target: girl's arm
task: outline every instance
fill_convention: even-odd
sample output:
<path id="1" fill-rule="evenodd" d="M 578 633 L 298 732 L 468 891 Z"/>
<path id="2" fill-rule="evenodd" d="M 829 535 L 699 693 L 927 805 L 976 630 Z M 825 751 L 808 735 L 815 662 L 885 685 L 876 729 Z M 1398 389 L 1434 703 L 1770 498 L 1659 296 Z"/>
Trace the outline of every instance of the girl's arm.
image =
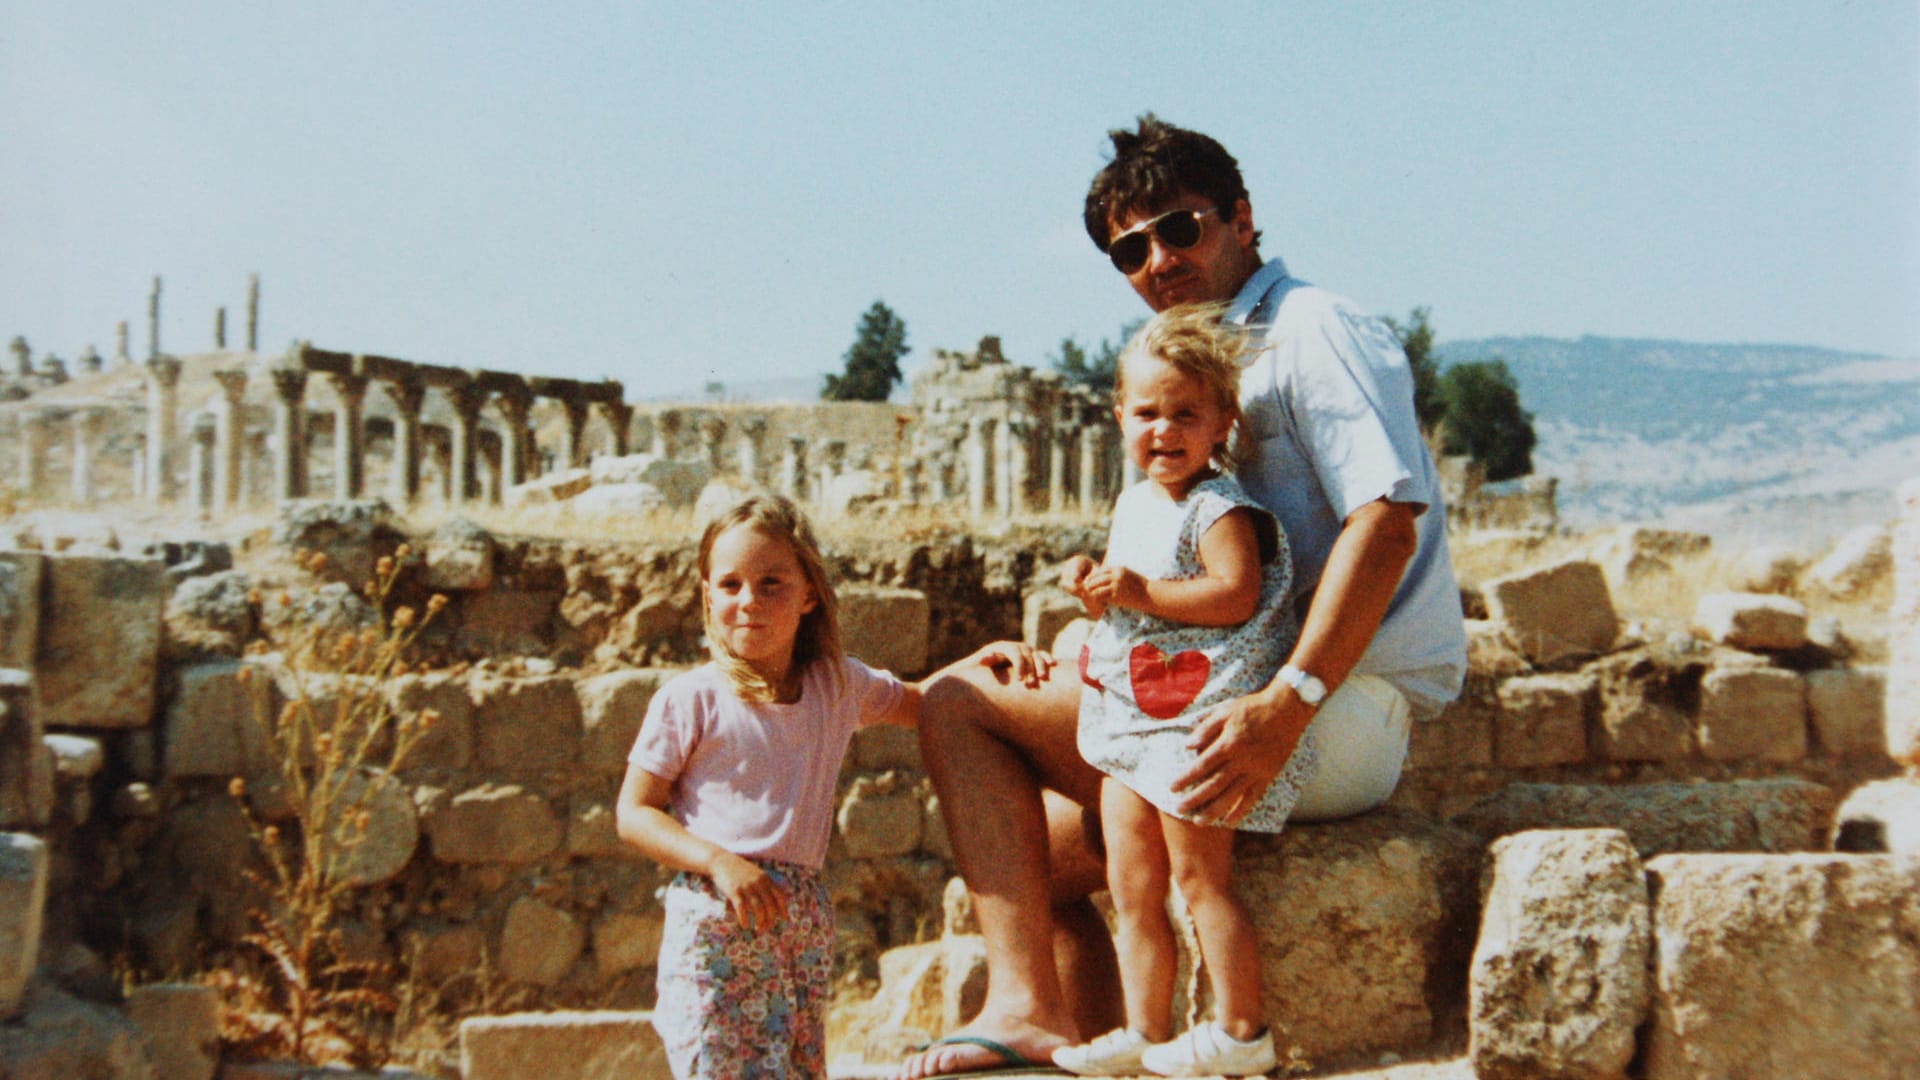
<path id="1" fill-rule="evenodd" d="M 1090 594 L 1086 587 L 1087 580 L 1098 566 L 1091 558 L 1083 554 L 1076 554 L 1065 561 L 1061 566 L 1061 587 L 1082 601 L 1086 616 L 1096 620 L 1102 617 L 1107 606 L 1105 601 Z"/>
<path id="2" fill-rule="evenodd" d="M 673 783 L 630 762 L 617 802 L 616 819 L 618 835 L 645 855 L 667 867 L 710 877 L 727 901 L 736 918 L 752 932 L 768 929 L 786 915 L 787 896 L 758 865 L 696 836 L 667 813 Z"/>
<path id="3" fill-rule="evenodd" d="M 1237 507 L 1221 516 L 1199 539 L 1199 554 L 1204 573 L 1200 577 L 1171 581 L 1146 578 L 1131 569 L 1106 565 L 1093 570 L 1084 581 L 1087 591 L 1111 605 L 1132 609 L 1174 622 L 1198 626 L 1232 626 L 1251 618 L 1258 606 L 1262 572 L 1252 510 Z"/>
<path id="4" fill-rule="evenodd" d="M 1017 679 L 1030 689 L 1036 688 L 1049 678 L 1055 662 L 1051 654 L 1018 642 L 1003 642 L 990 643 L 967 657 L 948 665 L 919 681 L 904 684 L 904 692 L 894 707 L 878 722 L 901 726 L 912 727 L 918 725 L 920 708 L 926 689 L 937 680 L 975 666 L 983 666 L 1004 671 L 1009 678 Z"/>

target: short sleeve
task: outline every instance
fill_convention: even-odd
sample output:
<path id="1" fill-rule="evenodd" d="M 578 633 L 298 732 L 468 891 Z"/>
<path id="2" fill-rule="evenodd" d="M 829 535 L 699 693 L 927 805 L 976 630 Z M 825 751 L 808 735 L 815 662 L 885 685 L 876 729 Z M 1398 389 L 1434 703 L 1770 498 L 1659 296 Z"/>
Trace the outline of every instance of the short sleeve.
<path id="1" fill-rule="evenodd" d="M 843 662 L 845 706 L 855 716 L 855 727 L 868 726 L 879 722 L 893 711 L 905 692 L 904 683 L 891 673 L 877 670 L 852 657 L 844 657 Z"/>
<path id="2" fill-rule="evenodd" d="M 1255 500 L 1232 477 L 1220 476 L 1197 487 L 1189 495 L 1192 505 L 1187 520 L 1188 542 L 1196 552 L 1202 539 L 1210 528 L 1228 513 L 1236 509 L 1244 509 L 1251 512 L 1262 565 L 1272 562 L 1281 548 L 1278 525 L 1273 513 Z"/>
<path id="3" fill-rule="evenodd" d="M 675 780 L 682 774 L 698 740 L 698 719 L 697 696 L 690 691 L 690 679 L 685 675 L 669 682 L 653 695 L 628 759 L 630 763 L 666 780 Z"/>
<path id="4" fill-rule="evenodd" d="M 1302 363 L 1296 373 L 1294 415 L 1313 470 L 1337 519 L 1344 519 L 1359 507 L 1380 498 L 1431 505 L 1436 497 L 1421 484 L 1418 459 L 1418 427 L 1412 415 L 1411 375 L 1389 331 L 1378 321 L 1336 306 L 1317 321 L 1318 347 L 1300 352 L 1313 362 Z"/>

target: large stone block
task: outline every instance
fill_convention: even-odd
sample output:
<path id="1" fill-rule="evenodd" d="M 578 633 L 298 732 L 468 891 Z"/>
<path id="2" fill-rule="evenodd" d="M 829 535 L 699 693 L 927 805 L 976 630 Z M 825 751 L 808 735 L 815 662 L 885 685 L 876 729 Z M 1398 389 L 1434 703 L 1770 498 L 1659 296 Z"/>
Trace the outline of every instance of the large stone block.
<path id="1" fill-rule="evenodd" d="M 610 774 L 624 774 L 628 759 L 653 694 L 677 672 L 661 669 L 643 669 L 617 672 L 582 680 L 577 687 L 583 725 L 581 760 L 589 769 Z"/>
<path id="2" fill-rule="evenodd" d="M 461 1076 L 466 1080 L 517 1080 L 537 1076 L 545 1080 L 669 1080 L 670 1074 L 661 1040 L 652 1025 L 649 1012 L 581 1012 L 528 1013 L 468 1018 L 460 1024 Z"/>
<path id="3" fill-rule="evenodd" d="M 1449 821 L 1488 840 L 1531 829 L 1617 828 L 1627 832 L 1641 858 L 1667 852 L 1797 852 L 1823 848 L 1837 798 L 1824 786 L 1795 778 L 1708 783 L 1665 783 L 1624 786 L 1538 784 L 1512 784 Z"/>
<path id="4" fill-rule="evenodd" d="M 837 590 L 838 608 L 845 652 L 873 666 L 907 677 L 916 677 L 928 671 L 930 642 L 930 604 L 925 594 L 917 590 L 871 585 L 846 585 Z"/>
<path id="5" fill-rule="evenodd" d="M 44 827 L 51 819 L 55 797 L 55 769 L 39 720 L 32 677 L 29 671 L 0 667 L 0 827 Z"/>
<path id="6" fill-rule="evenodd" d="M 531 897 L 524 897 L 511 904 L 501 933 L 500 968 L 502 975 L 511 980 L 549 986 L 560 980 L 580 956 L 586 942 L 586 931 L 568 912 Z"/>
<path id="7" fill-rule="evenodd" d="M 1337 1060 L 1371 1052 L 1425 1047 L 1433 1034 L 1435 1018 L 1460 1008 L 1472 938 L 1473 884 L 1479 849 L 1470 836 L 1413 814 L 1387 808 L 1341 822 L 1292 826 L 1280 836 L 1245 835 L 1237 858 L 1235 886 L 1258 927 L 1263 974 L 1263 1009 L 1278 1038 L 1316 1061 Z"/>
<path id="8" fill-rule="evenodd" d="M 1655 992 L 1644 1065 L 1649 1080 L 1685 1077 L 1795 1077 L 1908 1078 L 1920 1073 L 1920 856 L 1803 854 L 1799 855 L 1668 855 L 1651 860 L 1647 867 L 1655 900 Z"/>
<path id="9" fill-rule="evenodd" d="M 1584 560 L 1571 560 L 1540 569 L 1496 579 L 1485 586 L 1491 616 L 1504 626 L 1509 638 L 1536 667 L 1546 667 L 1602 653 L 1611 648 L 1618 635 L 1618 622 L 1604 574 L 1598 564 Z"/>
<path id="10" fill-rule="evenodd" d="M 485 769 L 520 772 L 560 767 L 576 761 L 580 752 L 582 725 L 581 704 L 572 679 L 559 676 L 477 682 L 472 689 L 476 699 L 475 724 L 479 766 Z"/>
<path id="11" fill-rule="evenodd" d="M 1761 667 L 1729 667 L 1710 670 L 1703 679 L 1697 732 L 1702 756 L 1714 761 L 1758 761 L 1788 764 L 1805 758 L 1807 750 L 1807 708 L 1805 679 L 1798 673 L 1784 669 Z"/>
<path id="12" fill-rule="evenodd" d="M 20 1016 L 0 1026 L 0 1076 L 15 1080 L 168 1080 L 157 1075 L 146 1039 L 138 1026 L 117 1010 L 74 998 L 41 981 L 28 989 Z"/>
<path id="13" fill-rule="evenodd" d="M 1530 676 L 1506 680 L 1499 687 L 1500 712 L 1493 718 L 1494 756 L 1499 765 L 1510 767 L 1550 766 L 1584 761 L 1588 753 L 1588 717 L 1596 700 L 1596 680 L 1591 674 L 1566 674 Z"/>
<path id="14" fill-rule="evenodd" d="M 1489 766 L 1494 762 L 1494 726 L 1500 716 L 1500 703 L 1496 692 L 1470 685 L 1434 719 L 1412 724 L 1406 768 L 1410 771 L 1436 770 L 1446 771 Z"/>
<path id="15" fill-rule="evenodd" d="M 1886 739 L 1889 755 L 1910 767 L 1920 766 L 1920 477 L 1904 481 L 1898 492 L 1900 511 L 1892 542 L 1895 584 L 1888 620 L 1889 665 L 1886 704 Z"/>
<path id="16" fill-rule="evenodd" d="M 58 555 L 47 559 L 36 678 L 43 725 L 48 728 L 131 728 L 148 726 L 155 712 L 157 666 L 168 587 L 160 560 Z"/>
<path id="17" fill-rule="evenodd" d="M 1790 598 L 1762 593 L 1715 593 L 1702 596 L 1697 603 L 1693 623 L 1709 640 L 1735 648 L 1753 651 L 1783 651 L 1796 649 L 1807 643 L 1808 613 L 1804 603 Z"/>
<path id="18" fill-rule="evenodd" d="M 474 707 L 468 686 L 462 679 L 444 672 L 400 676 L 386 681 L 384 685 L 388 705 L 397 721 L 418 720 L 430 710 L 434 717 L 431 727 L 414 742 L 399 766 L 402 770 L 443 769 L 455 770 L 468 768 L 474 755 L 475 733 Z"/>
<path id="19" fill-rule="evenodd" d="M 1651 925 L 1645 873 L 1625 833 L 1612 829 L 1525 832 L 1502 838 L 1491 847 L 1491 875 L 1470 977 L 1470 1055 L 1477 1078 L 1622 1077 L 1636 1049 L 1635 1032 L 1646 1016 Z"/>
<path id="20" fill-rule="evenodd" d="M 1887 681 L 1885 668 L 1820 669 L 1806 674 L 1808 712 L 1819 748 L 1825 754 L 1842 757 L 1885 754 L 1887 749 L 1886 740 L 1885 706 Z"/>
<path id="21" fill-rule="evenodd" d="M 487 783 L 463 792 L 424 812 L 422 823 L 435 858 L 451 863 L 529 863 L 550 855 L 561 847 L 565 834 L 565 824 L 544 799 L 518 786 Z"/>
<path id="22" fill-rule="evenodd" d="M 1699 665 L 1673 665 L 1642 649 L 1603 658 L 1591 667 L 1599 684 L 1600 705 L 1592 733 L 1592 746 L 1597 758 L 1607 761 L 1680 761 L 1694 756 L 1697 746 L 1691 712 L 1696 707 L 1701 673 Z"/>
<path id="23" fill-rule="evenodd" d="M 1671 573 L 1691 559 L 1699 557 L 1711 548 L 1711 537 L 1705 534 L 1637 526 L 1619 529 L 1599 547 L 1596 555 L 1613 589 L 1622 590 L 1634 583 L 1661 573 Z"/>
<path id="24" fill-rule="evenodd" d="M 264 766 L 267 740 L 264 718 L 256 716 L 253 689 L 249 683 L 263 674 L 261 667 L 224 659 L 193 664 L 177 669 L 175 691 L 164 712 L 162 735 L 163 774 L 172 779 L 239 776 Z M 242 671 L 251 671 L 243 680 Z"/>
<path id="25" fill-rule="evenodd" d="M 1809 591 L 1845 600 L 1861 597 L 1887 581 L 1892 567 L 1890 530 L 1884 524 L 1863 524 L 1845 533 L 1829 553 L 1807 569 L 1801 579 L 1801 585 Z"/>
<path id="26" fill-rule="evenodd" d="M 1084 606 L 1077 598 L 1057 587 L 1043 587 L 1026 594 L 1022 602 L 1022 640 L 1029 645 L 1041 649 L 1049 648 L 1062 629 L 1074 620 L 1085 616 Z"/>
<path id="27" fill-rule="evenodd" d="M 1867 783 L 1850 793 L 1835 815 L 1832 846 L 1837 851 L 1920 855 L 1920 778 L 1902 777 Z"/>
<path id="28" fill-rule="evenodd" d="M 220 1062 L 219 1033 L 220 1004 L 217 991 L 209 986 L 175 983 L 143 985 L 128 992 L 126 1003 L 129 1016 L 143 1032 L 151 1050 L 157 1077 L 163 1080 L 211 1080 Z"/>
<path id="29" fill-rule="evenodd" d="M 0 667 L 32 670 L 36 664 L 41 620 L 46 557 L 34 552 L 0 551 Z"/>
<path id="30" fill-rule="evenodd" d="M 15 1015 L 38 959 L 48 875 L 49 853 L 45 843 L 32 835 L 19 833 L 0 833 L 0 1021 Z"/>
<path id="31" fill-rule="evenodd" d="M 905 855 L 917 849 L 921 841 L 924 812 L 921 800 L 911 786 L 891 776 L 879 779 L 863 777 L 854 782 L 838 810 L 837 822 L 846 855 L 856 858 L 872 858 Z"/>
<path id="32" fill-rule="evenodd" d="M 556 616 L 565 594 L 560 590 L 522 590 L 497 588 L 467 595 L 459 605 L 459 626 L 455 638 L 457 645 L 490 653 L 505 652 L 538 654 L 545 652 L 555 630 Z"/>
<path id="33" fill-rule="evenodd" d="M 602 979 L 612 979 L 627 970 L 655 965 L 664 931 L 664 914 L 658 910 L 645 912 L 614 912 L 602 917 L 594 926 L 592 938 L 595 963 Z"/>

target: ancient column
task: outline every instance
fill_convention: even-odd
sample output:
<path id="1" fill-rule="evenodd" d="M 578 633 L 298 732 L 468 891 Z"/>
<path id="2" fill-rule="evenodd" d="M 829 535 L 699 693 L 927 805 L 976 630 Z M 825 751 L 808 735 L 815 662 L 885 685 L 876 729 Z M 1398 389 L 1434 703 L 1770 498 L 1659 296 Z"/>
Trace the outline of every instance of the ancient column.
<path id="1" fill-rule="evenodd" d="M 214 345 L 216 349 L 224 351 L 226 347 L 226 309 L 223 305 L 216 309 L 214 328 Z"/>
<path id="2" fill-rule="evenodd" d="M 561 469 L 569 469 L 580 467 L 586 463 L 583 440 L 590 404 L 573 396 L 559 399 L 564 411 L 565 421 L 562 434 L 563 442 L 560 452 Z"/>
<path id="3" fill-rule="evenodd" d="M 991 481 L 988 475 L 988 437 L 985 428 L 992 421 L 976 416 L 968 418 L 963 449 L 966 472 L 968 511 L 975 518 L 984 516 L 988 504 Z"/>
<path id="4" fill-rule="evenodd" d="M 137 500 L 145 497 L 148 477 L 147 453 L 144 435 L 137 435 L 131 452 L 130 473 L 131 497 Z"/>
<path id="5" fill-rule="evenodd" d="M 797 502 L 803 501 L 803 486 L 806 473 L 806 438 L 802 435 L 788 435 L 788 446 L 782 461 L 779 486 L 780 493 Z"/>
<path id="6" fill-rule="evenodd" d="M 431 466 L 433 482 L 436 486 L 441 502 L 450 502 L 452 497 L 452 431 L 445 426 L 423 423 L 421 429 L 424 451 L 425 465 Z"/>
<path id="7" fill-rule="evenodd" d="M 1066 477 L 1068 458 L 1068 445 L 1072 431 L 1056 420 L 1047 430 L 1048 454 L 1048 511 L 1056 515 L 1066 510 Z"/>
<path id="8" fill-rule="evenodd" d="M 306 490 L 306 449 L 304 398 L 307 373 L 302 367 L 280 363 L 269 370 L 276 396 L 274 419 L 275 461 L 274 498 L 281 503 L 304 497 Z"/>
<path id="9" fill-rule="evenodd" d="M 364 375 L 336 372 L 329 372 L 327 377 L 340 403 L 334 414 L 334 476 L 335 498 L 339 500 L 358 499 L 364 492 L 363 406 L 368 380 Z"/>
<path id="10" fill-rule="evenodd" d="M 738 466 L 741 479 L 750 485 L 759 483 L 761 447 L 767 425 L 766 417 L 752 416 L 741 421 L 741 438 L 738 445 Z"/>
<path id="11" fill-rule="evenodd" d="M 826 439 L 819 442 L 819 455 L 820 465 L 815 477 L 811 501 L 818 506 L 826 506 L 837 481 L 845 468 L 847 445 L 844 439 Z"/>
<path id="12" fill-rule="evenodd" d="M 91 343 L 86 346 L 78 361 L 79 367 L 88 373 L 98 373 L 103 370 L 104 364 L 102 357 Z"/>
<path id="13" fill-rule="evenodd" d="M 156 275 L 153 279 L 148 308 L 149 326 L 149 350 L 148 357 L 149 361 L 160 357 L 159 336 L 159 315 L 161 288 L 161 278 Z"/>
<path id="14" fill-rule="evenodd" d="M 606 419 L 610 435 L 608 454 L 613 457 L 624 457 L 630 453 L 630 428 L 634 412 L 634 406 L 618 400 L 602 401 L 600 406 Z"/>
<path id="15" fill-rule="evenodd" d="M 258 332 L 260 299 L 259 276 L 257 272 L 249 274 L 247 313 L 247 350 L 258 351 Z"/>
<path id="16" fill-rule="evenodd" d="M 503 462 L 504 452 L 503 441 L 498 433 L 484 428 L 477 428 L 475 437 L 478 463 L 483 466 L 481 480 L 481 493 L 486 503 L 498 505 L 503 499 Z"/>
<path id="17" fill-rule="evenodd" d="M 949 471 L 952 466 L 952 454 L 944 448 L 932 453 L 929 458 L 930 472 L 930 499 L 936 505 L 945 504 L 951 497 L 949 482 Z"/>
<path id="18" fill-rule="evenodd" d="M 242 500 L 242 473 L 245 448 L 244 431 L 244 395 L 247 379 L 244 367 L 213 372 L 223 392 L 215 407 L 216 437 L 214 504 L 222 513 L 238 507 Z"/>
<path id="19" fill-rule="evenodd" d="M 472 499 L 476 491 L 477 443 L 479 412 L 487 397 L 486 391 L 470 382 L 455 389 L 450 395 L 456 418 L 451 435 L 450 458 L 449 502 L 453 505 L 463 505 Z"/>
<path id="20" fill-rule="evenodd" d="M 147 360 L 148 416 L 147 449 L 147 497 L 153 502 L 172 502 L 177 495 L 173 473 L 173 447 L 176 430 L 175 416 L 177 389 L 181 368 L 179 359 L 166 355 L 155 355 Z M 155 278 L 157 304 L 158 282 Z"/>
<path id="21" fill-rule="evenodd" d="M 663 460 L 672 458 L 683 418 L 679 410 L 660 410 L 656 415 L 650 453 L 655 457 Z"/>
<path id="22" fill-rule="evenodd" d="M 527 483 L 529 465 L 533 458 L 532 430 L 529 421 L 532 399 L 531 391 L 523 385 L 504 388 L 495 396 L 494 401 L 503 423 L 501 454 L 504 472 L 502 483 L 508 489 Z"/>
<path id="23" fill-rule="evenodd" d="M 203 412 L 195 414 L 192 422 L 189 460 L 190 504 L 203 520 L 212 516 L 214 504 L 214 465 L 217 422 L 214 416 Z"/>
<path id="24" fill-rule="evenodd" d="M 707 417 L 702 420 L 699 426 L 699 432 L 704 460 L 716 474 L 722 469 L 722 447 L 726 430 L 726 423 L 718 417 Z"/>
<path id="25" fill-rule="evenodd" d="M 122 320 L 117 323 L 117 336 L 115 366 L 125 366 L 132 363 L 129 348 L 129 322 Z"/>
<path id="26" fill-rule="evenodd" d="M 1002 419 L 997 426 L 994 448 L 993 477 L 995 503 L 1003 517 L 1011 514 L 1015 481 L 1013 469 L 1013 450 L 1016 439 L 1013 420 Z"/>
<path id="27" fill-rule="evenodd" d="M 75 502 L 84 506 L 93 504 L 97 496 L 93 462 L 94 442 L 100 415 L 99 410 L 84 407 L 74 411 L 71 417 L 72 459 L 72 495 Z"/>
<path id="28" fill-rule="evenodd" d="M 24 336 L 15 335 L 8 346 L 13 358 L 13 372 L 16 376 L 24 378 L 33 375 L 33 367 L 30 347 Z"/>
<path id="29" fill-rule="evenodd" d="M 396 507 L 411 507 L 418 498 L 420 485 L 422 444 L 420 416 L 426 389 L 425 384 L 417 379 L 390 379 L 383 384 L 396 410 L 394 437 L 393 469 L 390 475 L 390 497 Z"/>
<path id="30" fill-rule="evenodd" d="M 1081 513 L 1092 513 L 1104 509 L 1104 497 L 1103 484 L 1105 427 L 1097 423 L 1084 425 L 1080 430 L 1079 495 Z"/>
<path id="31" fill-rule="evenodd" d="M 1015 417 L 1006 425 L 1010 433 L 1008 440 L 1009 450 L 1007 468 L 1007 500 L 1002 509 L 1003 517 L 1023 516 L 1027 510 L 1028 481 L 1030 473 L 1031 422 L 1025 417 Z"/>
<path id="32" fill-rule="evenodd" d="M 20 486 L 21 494 L 30 498 L 37 494 L 44 480 L 45 464 L 45 428 L 46 418 L 44 412 L 24 410 L 18 413 L 20 437 Z"/>

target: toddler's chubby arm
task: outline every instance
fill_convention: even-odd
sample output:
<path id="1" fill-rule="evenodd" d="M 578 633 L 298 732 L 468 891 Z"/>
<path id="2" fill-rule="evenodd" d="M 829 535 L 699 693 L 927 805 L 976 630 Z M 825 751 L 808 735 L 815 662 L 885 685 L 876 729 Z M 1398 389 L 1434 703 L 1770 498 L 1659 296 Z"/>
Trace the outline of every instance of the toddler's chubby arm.
<path id="1" fill-rule="evenodd" d="M 617 802 L 616 820 L 619 836 L 650 858 L 670 868 L 708 876 L 726 899 L 735 917 L 749 930 L 757 933 L 770 928 L 786 916 L 788 897 L 757 864 L 694 835 L 667 813 L 673 783 L 630 762 Z"/>
<path id="2" fill-rule="evenodd" d="M 1003 641 L 991 643 L 916 682 L 907 683 L 898 703 L 880 722 L 899 726 L 914 727 L 919 723 L 921 702 L 928 687 L 942 678 L 958 674 L 970 668 L 985 666 L 1004 679 L 1018 681 L 1029 689 L 1037 688 L 1050 677 L 1055 661 L 1051 654 L 1020 642 Z"/>
<path id="3" fill-rule="evenodd" d="M 1204 573 L 1197 577 L 1178 580 L 1149 579 L 1123 566 L 1102 565 L 1089 570 L 1080 581 L 1081 595 L 1091 614 L 1094 603 L 1137 610 L 1172 622 L 1196 626 L 1232 626 L 1248 620 L 1258 607 L 1262 573 L 1257 534 L 1251 509 L 1236 508 L 1222 515 L 1199 539 L 1199 554 Z"/>

